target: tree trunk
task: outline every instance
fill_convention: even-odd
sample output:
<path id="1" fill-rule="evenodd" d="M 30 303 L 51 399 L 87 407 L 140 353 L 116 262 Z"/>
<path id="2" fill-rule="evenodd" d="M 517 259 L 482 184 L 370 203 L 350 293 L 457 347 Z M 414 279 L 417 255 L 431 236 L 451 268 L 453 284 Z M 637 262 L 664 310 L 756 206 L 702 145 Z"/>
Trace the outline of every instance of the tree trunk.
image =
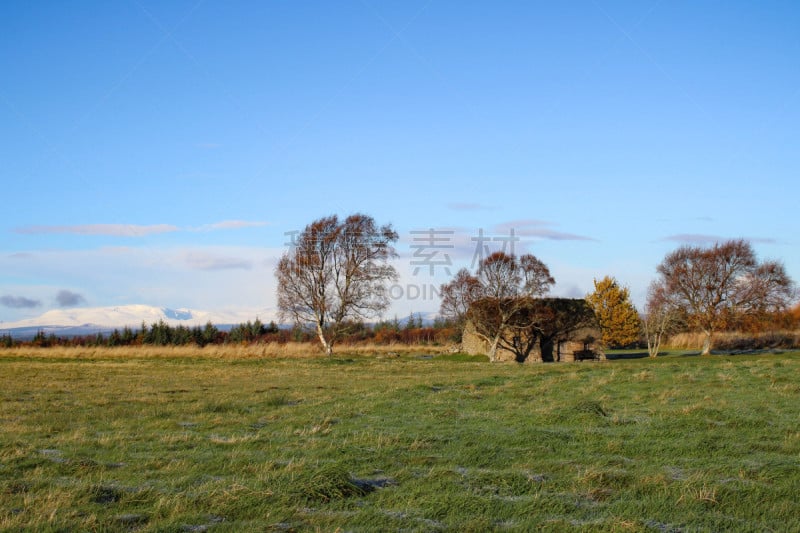
<path id="1" fill-rule="evenodd" d="M 701 354 L 705 356 L 710 354 L 711 347 L 711 343 L 712 331 L 704 331 L 704 339 Z"/>
<path id="2" fill-rule="evenodd" d="M 325 337 L 321 324 L 317 322 L 316 328 L 318 337 L 322 345 L 326 355 L 329 357 L 332 357 L 333 347 L 332 343 L 328 341 Z"/>
<path id="3" fill-rule="evenodd" d="M 654 358 L 658 356 L 659 349 L 660 345 L 660 340 L 657 336 L 651 340 L 652 339 L 648 336 L 647 340 L 649 357 Z"/>
<path id="4" fill-rule="evenodd" d="M 496 362 L 496 353 L 500 338 L 499 334 L 494 337 L 490 347 L 488 355 L 491 362 Z"/>
<path id="5" fill-rule="evenodd" d="M 656 332 L 654 333 L 650 331 L 646 324 L 645 327 L 646 336 L 648 353 L 649 357 L 654 358 L 658 356 L 658 354 L 661 342 L 661 332 Z"/>

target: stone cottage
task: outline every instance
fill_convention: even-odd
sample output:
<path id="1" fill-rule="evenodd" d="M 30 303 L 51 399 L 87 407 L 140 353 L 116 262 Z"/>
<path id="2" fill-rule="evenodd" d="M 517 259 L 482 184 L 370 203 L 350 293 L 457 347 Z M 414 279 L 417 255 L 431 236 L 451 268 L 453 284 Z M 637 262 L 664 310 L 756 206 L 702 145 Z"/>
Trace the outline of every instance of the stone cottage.
<path id="1" fill-rule="evenodd" d="M 537 304 L 550 310 L 557 318 L 537 325 L 533 330 L 535 337 L 533 348 L 523 361 L 519 361 L 519 355 L 506 347 L 498 345 L 496 355 L 496 361 L 523 362 L 527 363 L 546 362 L 565 362 L 589 360 L 605 360 L 605 355 L 600 343 L 602 335 L 591 308 L 584 299 L 545 298 L 536 300 Z M 491 345 L 478 334 L 475 325 L 468 318 L 462 337 L 462 351 L 471 354 L 487 355 Z M 512 342 L 516 342 L 517 338 L 512 336 Z"/>

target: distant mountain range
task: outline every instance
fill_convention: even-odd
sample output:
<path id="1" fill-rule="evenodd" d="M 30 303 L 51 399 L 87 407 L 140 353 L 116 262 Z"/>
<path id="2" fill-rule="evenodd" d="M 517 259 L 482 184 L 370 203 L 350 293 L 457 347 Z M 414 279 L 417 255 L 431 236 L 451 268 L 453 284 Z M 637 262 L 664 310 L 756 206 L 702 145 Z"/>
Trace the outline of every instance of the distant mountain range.
<path id="1" fill-rule="evenodd" d="M 39 317 L 6 323 L 0 322 L 0 334 L 7 334 L 19 338 L 33 337 L 39 331 L 64 336 L 70 336 L 103 333 L 128 326 L 133 329 L 140 329 L 143 322 L 149 325 L 162 321 L 172 326 L 183 325 L 189 327 L 202 326 L 209 322 L 221 328 L 259 319 L 265 323 L 276 319 L 276 312 L 270 309 L 252 310 L 232 312 L 210 312 L 180 308 L 176 309 L 143 305 L 125 305 L 113 307 L 78 308 L 51 310 L 46 312 Z"/>
<path id="2" fill-rule="evenodd" d="M 184 325 L 188 327 L 203 326 L 209 321 L 221 330 L 228 330 L 232 326 L 258 319 L 267 324 L 271 321 L 277 321 L 277 311 L 268 308 L 230 312 L 211 312 L 181 308 L 171 308 L 142 305 L 124 305 L 111 307 L 77 308 L 50 310 L 38 317 L 12 322 L 0 322 L 0 335 L 7 334 L 19 339 L 33 338 L 39 331 L 64 337 L 68 337 L 101 333 L 106 334 L 116 329 L 127 327 L 136 330 L 140 329 L 143 322 L 148 325 L 162 321 L 172 326 Z M 424 326 L 431 326 L 437 313 L 427 312 L 425 313 L 414 313 L 414 317 L 421 317 Z M 398 324 L 404 328 L 410 317 L 398 317 Z"/>

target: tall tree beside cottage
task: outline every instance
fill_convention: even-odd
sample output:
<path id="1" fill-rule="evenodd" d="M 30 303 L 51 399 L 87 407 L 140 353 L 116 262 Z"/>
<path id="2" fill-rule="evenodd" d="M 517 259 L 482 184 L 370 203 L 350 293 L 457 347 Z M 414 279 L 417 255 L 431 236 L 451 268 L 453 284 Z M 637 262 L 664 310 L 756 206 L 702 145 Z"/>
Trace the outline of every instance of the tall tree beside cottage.
<path id="1" fill-rule="evenodd" d="M 441 299 L 440 310 L 440 315 L 445 318 L 455 323 L 458 327 L 463 328 L 470 305 L 478 299 L 482 297 L 484 293 L 484 287 L 478 278 L 470 273 L 468 269 L 462 267 L 450 282 L 440 285 L 440 292 Z"/>
<path id="2" fill-rule="evenodd" d="M 297 237 L 293 248 L 283 255 L 276 269 L 279 314 L 282 320 L 291 320 L 300 325 L 313 327 L 326 355 L 332 355 L 335 343 L 346 333 L 348 323 L 377 317 L 390 306 L 387 283 L 397 279 L 396 269 L 388 262 L 397 255 L 392 245 L 398 240 L 398 235 L 391 225 L 378 226 L 372 217 L 362 214 L 354 214 L 341 221 L 334 215 L 319 219 L 306 226 Z"/>
<path id="3" fill-rule="evenodd" d="M 546 265 L 533 255 L 527 254 L 520 257 L 497 251 L 480 262 L 476 276 L 471 276 L 467 271 L 460 271 L 452 281 L 442 287 L 443 300 L 442 310 L 454 309 L 451 314 L 464 313 L 460 315 L 471 321 L 477 335 L 489 344 L 489 359 L 495 361 L 498 346 L 503 345 L 520 352 L 530 352 L 530 346 L 522 347 L 516 345 L 515 339 L 522 336 L 512 334 L 509 343 L 506 334 L 511 330 L 527 330 L 534 324 L 529 310 L 531 299 L 546 294 L 555 282 Z"/>

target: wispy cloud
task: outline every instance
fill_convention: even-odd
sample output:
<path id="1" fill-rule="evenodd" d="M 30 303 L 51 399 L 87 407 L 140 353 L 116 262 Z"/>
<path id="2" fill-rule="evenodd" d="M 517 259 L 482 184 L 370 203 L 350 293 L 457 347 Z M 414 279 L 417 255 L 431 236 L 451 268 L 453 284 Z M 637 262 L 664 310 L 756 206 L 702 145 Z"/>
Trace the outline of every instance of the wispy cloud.
<path id="1" fill-rule="evenodd" d="M 56 301 L 60 307 L 72 307 L 80 305 L 86 303 L 86 299 L 80 294 L 65 289 L 59 291 L 56 296 Z"/>
<path id="2" fill-rule="evenodd" d="M 466 202 L 452 202 L 447 204 L 447 208 L 458 211 L 470 211 L 489 210 L 494 209 L 493 207 L 478 203 Z"/>
<path id="3" fill-rule="evenodd" d="M 674 234 L 660 239 L 661 241 L 665 241 L 694 244 L 712 244 L 718 242 L 723 242 L 731 239 L 722 236 L 702 234 Z M 773 244 L 777 242 L 774 238 L 745 238 L 745 240 L 752 243 L 769 244 Z"/>
<path id="4" fill-rule="evenodd" d="M 67 234 L 101 236 L 141 237 L 153 234 L 159 234 L 180 231 L 177 226 L 165 224 L 149 225 L 115 224 L 89 224 L 87 225 L 64 225 L 60 226 L 56 225 L 49 226 L 43 225 L 24 226 L 16 229 L 16 233 L 32 235 L 41 234 Z"/>
<path id="5" fill-rule="evenodd" d="M 568 240 L 583 241 L 595 241 L 596 239 L 586 236 L 565 232 L 563 232 L 552 229 L 553 223 L 536 219 L 520 219 L 499 224 L 492 228 L 493 233 L 505 234 L 509 234 L 512 230 L 516 236 L 523 237 L 534 237 L 542 239 L 560 241 Z"/>
<path id="6" fill-rule="evenodd" d="M 669 241 L 683 243 L 703 244 L 716 242 L 726 240 L 719 236 L 703 234 L 675 234 L 659 239 L 662 241 Z"/>
<path id="7" fill-rule="evenodd" d="M 434 228 L 415 227 L 410 230 L 400 233 L 399 240 L 400 245 L 407 244 L 417 244 L 434 241 L 442 243 L 450 244 L 460 238 L 468 237 L 472 232 L 470 228 L 455 226 L 443 226 Z"/>
<path id="8" fill-rule="evenodd" d="M 247 270 L 251 270 L 253 265 L 251 260 L 200 252 L 187 252 L 183 258 L 186 265 L 195 270 L 211 271 L 228 270 L 234 270 L 238 269 Z"/>
<path id="9" fill-rule="evenodd" d="M 186 231 L 207 232 L 207 231 L 228 230 L 265 226 L 269 223 L 260 221 L 226 220 L 194 227 L 181 227 L 169 224 L 140 225 L 128 224 L 97 224 L 75 225 L 32 225 L 20 227 L 13 230 L 19 234 L 31 235 L 52 234 L 65 234 L 95 236 L 110 236 L 135 238 L 158 234 Z"/>
<path id="10" fill-rule="evenodd" d="M 14 309 L 27 309 L 42 306 L 40 301 L 18 296 L 4 295 L 0 297 L 0 305 Z"/>
<path id="11" fill-rule="evenodd" d="M 518 254 L 525 253 L 538 238 L 556 241 L 597 241 L 591 237 L 553 230 L 554 223 L 536 219 L 519 219 L 484 228 L 447 227 L 420 229 L 402 234 L 397 248 L 401 259 L 415 261 L 425 257 L 435 257 L 437 261 L 449 257 L 453 262 L 471 258 L 473 268 L 477 259 L 496 251 L 504 251 Z"/>
<path id="12" fill-rule="evenodd" d="M 227 230 L 257 227 L 262 227 L 268 225 L 268 222 L 258 221 L 228 220 L 204 225 L 195 228 L 196 231 L 204 231 Z"/>

